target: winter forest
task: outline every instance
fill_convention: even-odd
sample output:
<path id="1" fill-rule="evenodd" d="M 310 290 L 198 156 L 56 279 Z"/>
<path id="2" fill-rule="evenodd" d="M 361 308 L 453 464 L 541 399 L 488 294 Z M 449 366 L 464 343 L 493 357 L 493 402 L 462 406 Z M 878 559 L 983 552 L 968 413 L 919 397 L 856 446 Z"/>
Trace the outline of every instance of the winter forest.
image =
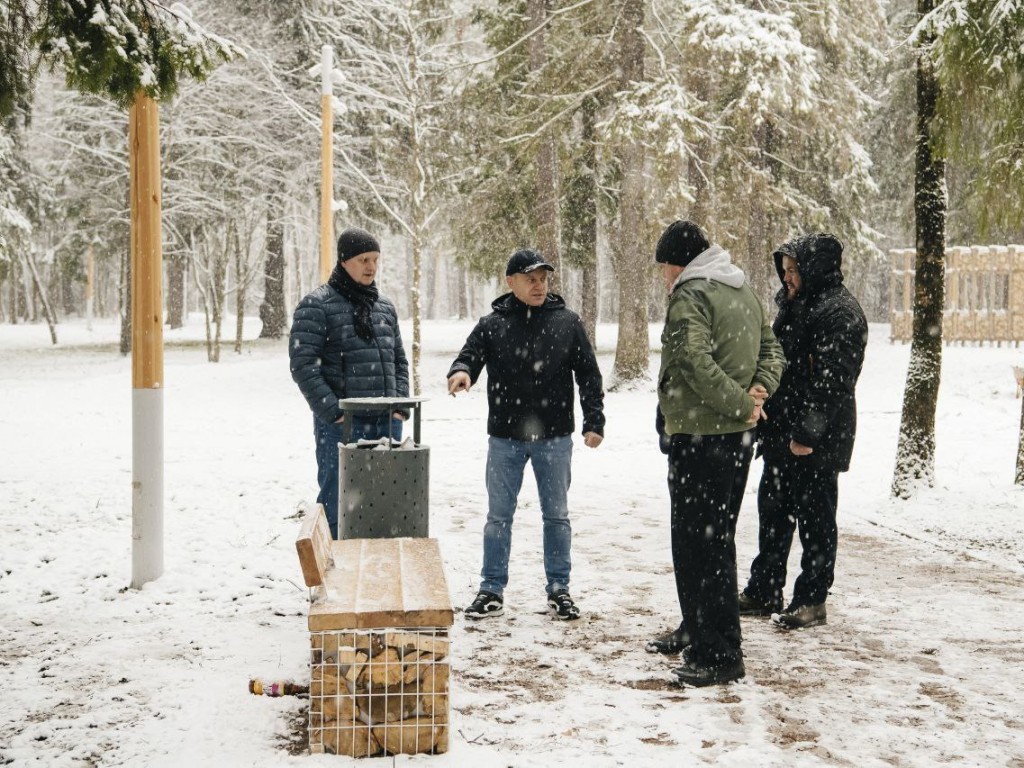
<path id="1" fill-rule="evenodd" d="M 1024 241 L 1021 220 L 1020 4 L 1014 2 L 869 0 L 709 2 L 643 0 L 521 1 L 373 0 L 357 4 L 326 0 L 197 0 L 189 5 L 71 1 L 3 3 L 0 159 L 0 322 L 52 322 L 86 312 L 86 271 L 94 264 L 96 314 L 126 316 L 128 275 L 127 119 L 123 74 L 111 61 L 132 37 L 132 15 L 152 15 L 151 38 L 167 35 L 164 69 L 183 73 L 160 82 L 166 321 L 174 329 L 190 311 L 206 314 L 214 361 L 221 341 L 233 341 L 244 313 L 260 314 L 266 337 L 280 335 L 294 302 L 317 283 L 320 112 L 318 79 L 309 73 L 325 43 L 335 48 L 334 171 L 335 228 L 359 224 L 386 238 L 383 286 L 408 319 L 476 316 L 486 309 L 504 258 L 516 247 L 535 246 L 560 266 L 556 288 L 588 322 L 619 322 L 616 375 L 629 381 L 645 368 L 638 330 L 659 319 L 663 295 L 649 267 L 656 234 L 675 217 L 697 219 L 727 248 L 767 299 L 776 287 L 768 256 L 776 245 L 801 231 L 832 231 L 846 243 L 846 276 L 873 321 L 887 319 L 887 249 L 915 245 L 915 142 L 921 128 L 919 72 L 927 68 L 935 81 L 929 144 L 944 167 L 947 244 Z M 89 55 L 103 66 L 101 75 L 83 75 Z"/>
<path id="2" fill-rule="evenodd" d="M 424 759 L 446 766 L 661 766 L 686 761 L 733 766 L 1024 765 L 1021 575 L 1024 571 L 1024 413 L 1008 369 L 1024 369 L 1019 343 L 953 343 L 943 337 L 951 247 L 1024 244 L 1024 0 L 189 0 L 0 0 L 0 615 L 0 765 L 339 765 L 339 757 L 310 755 L 308 701 L 251 696 L 248 679 L 310 681 L 309 598 L 295 556 L 295 534 L 317 490 L 309 411 L 288 373 L 286 339 L 294 305 L 322 281 L 320 256 L 326 186 L 334 235 L 353 225 L 381 239 L 380 291 L 395 302 L 431 449 L 431 536 L 439 540 L 453 606 L 450 753 Z M 779 285 L 770 254 L 785 240 L 812 231 L 832 232 L 844 243 L 843 274 L 871 324 L 858 398 L 857 450 L 841 491 L 839 554 L 827 625 L 785 634 L 766 621 L 743 620 L 746 680 L 702 691 L 682 689 L 642 642 L 665 629 L 676 610 L 664 466 L 654 432 L 654 382 L 666 296 L 652 259 L 658 235 L 675 218 L 695 219 L 731 254 L 767 307 Z M 449 399 L 443 385 L 453 354 L 504 286 L 504 263 L 517 247 L 537 248 L 556 266 L 552 287 L 584 321 L 603 371 L 609 436 L 599 450 L 573 454 L 573 594 L 584 608 L 580 621 L 555 623 L 541 608 L 541 522 L 533 479 L 523 486 L 506 615 L 481 629 L 460 616 L 478 581 L 487 446 L 485 386 Z M 160 453 L 167 568 L 161 577 L 127 586 L 136 523 L 136 450 L 156 441 L 134 428 L 133 278 L 130 112 L 142 97 L 158 103 L 163 307 L 148 317 L 167 332 L 166 462 Z M 891 343 L 891 250 L 907 248 L 912 343 Z M 741 580 L 758 547 L 756 460 L 735 534 Z M 322 185 L 322 49 L 332 47 L 332 183 Z M 988 288 L 1013 294 L 1015 283 L 991 279 Z"/>

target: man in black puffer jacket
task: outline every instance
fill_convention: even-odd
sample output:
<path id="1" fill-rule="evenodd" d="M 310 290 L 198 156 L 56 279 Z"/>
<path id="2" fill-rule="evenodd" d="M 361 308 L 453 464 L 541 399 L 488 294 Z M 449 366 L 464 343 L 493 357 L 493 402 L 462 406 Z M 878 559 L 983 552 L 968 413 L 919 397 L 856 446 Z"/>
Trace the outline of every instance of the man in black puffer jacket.
<path id="1" fill-rule="evenodd" d="M 841 243 L 831 234 L 810 234 L 785 243 L 772 255 L 783 286 L 775 299 L 780 311 L 772 327 L 788 362 L 777 392 L 763 405 L 767 420 L 758 426 L 758 439 L 765 464 L 758 494 L 759 526 L 759 552 L 752 564 L 750 578 L 740 597 L 740 615 L 771 615 L 776 624 L 791 629 L 819 625 L 826 621 L 825 601 L 833 581 L 838 536 L 836 521 L 838 474 L 849 468 L 856 428 L 855 386 L 861 371 L 867 338 L 867 322 L 858 302 L 843 284 Z M 802 546 L 801 572 L 796 580 L 790 605 L 782 612 L 787 560 L 797 525 Z"/>
<path id="2" fill-rule="evenodd" d="M 507 264 L 506 279 L 511 291 L 492 302 L 493 312 L 479 320 L 448 372 L 448 393 L 468 391 L 486 365 L 489 411 L 487 431 L 489 436 L 486 479 L 489 507 L 485 528 L 482 579 L 479 593 L 463 615 L 474 620 L 503 614 L 503 590 L 507 584 L 512 522 L 527 460 L 531 463 L 537 483 L 543 522 L 544 561 L 548 606 L 557 619 L 568 620 L 579 618 L 579 610 L 569 593 L 571 529 L 567 505 L 574 424 L 574 373 L 579 389 L 585 446 L 596 448 L 602 441 L 604 423 L 602 378 L 594 353 L 579 317 L 566 308 L 563 298 L 547 292 L 547 275 L 553 269 L 538 252 L 526 249 L 515 252 Z"/>
<path id="3" fill-rule="evenodd" d="M 379 294 L 375 281 L 380 256 L 378 240 L 364 230 L 350 227 L 338 237 L 338 262 L 328 281 L 302 299 L 295 311 L 289 339 L 290 372 L 313 412 L 319 489 L 317 501 L 323 504 L 333 538 L 338 537 L 338 444 L 342 439 L 343 414 L 338 406 L 339 399 L 361 397 L 409 397 L 409 366 L 402 342 L 396 310 L 392 302 Z M 348 415 L 352 420 L 352 439 L 376 439 L 389 435 L 400 440 L 404 414 L 378 416 Z"/>

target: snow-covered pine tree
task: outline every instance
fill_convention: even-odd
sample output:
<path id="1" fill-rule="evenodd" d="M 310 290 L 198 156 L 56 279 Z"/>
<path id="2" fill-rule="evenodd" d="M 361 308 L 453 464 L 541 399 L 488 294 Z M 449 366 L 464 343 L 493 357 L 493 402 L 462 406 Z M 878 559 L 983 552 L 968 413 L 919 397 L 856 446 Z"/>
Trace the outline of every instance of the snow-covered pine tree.
<path id="1" fill-rule="evenodd" d="M 981 232 L 999 231 L 1020 236 L 1024 222 L 1024 0 L 945 0 L 921 23 L 934 29 L 936 74 L 941 86 L 938 108 L 943 135 L 936 137 L 948 157 L 970 165 L 973 181 L 970 207 Z"/>
<path id="2" fill-rule="evenodd" d="M 945 136 L 940 137 L 947 153 L 972 168 L 971 195 L 966 202 L 982 232 L 998 231 L 1009 237 L 1024 235 L 1024 67 L 1024 3 L 1020 0 L 947 0 L 940 4 L 922 24 L 933 24 L 936 37 L 936 72 L 941 85 L 939 107 Z M 1015 484 L 1024 485 L 1024 406 L 1023 402 L 1015 467 Z"/>
<path id="3" fill-rule="evenodd" d="M 886 38 L 881 4 L 835 0 L 810 6 L 785 0 L 754 3 L 724 1 L 684 3 L 671 21 L 679 31 L 681 68 L 701 106 L 695 113 L 712 132 L 712 139 L 692 155 L 698 166 L 688 174 L 698 195 L 693 204 L 706 215 L 709 229 L 734 255 L 767 300 L 779 283 L 768 255 L 783 239 L 813 229 L 828 229 L 847 242 L 847 260 L 857 256 L 878 263 L 867 214 L 875 192 L 865 145 L 873 103 L 864 90 L 873 69 L 881 64 Z"/>
<path id="4" fill-rule="evenodd" d="M 63 69 L 69 86 L 87 92 L 105 94 L 126 108 L 140 90 L 155 100 L 166 99 L 177 91 L 183 74 L 202 80 L 222 62 L 239 54 L 237 47 L 226 39 L 210 33 L 194 22 L 190 11 L 181 2 L 169 5 L 153 0 L 93 0 L 89 2 L 74 0 L 15 0 L 12 7 L 27 9 L 35 24 L 30 40 L 37 44 L 44 58 Z"/>

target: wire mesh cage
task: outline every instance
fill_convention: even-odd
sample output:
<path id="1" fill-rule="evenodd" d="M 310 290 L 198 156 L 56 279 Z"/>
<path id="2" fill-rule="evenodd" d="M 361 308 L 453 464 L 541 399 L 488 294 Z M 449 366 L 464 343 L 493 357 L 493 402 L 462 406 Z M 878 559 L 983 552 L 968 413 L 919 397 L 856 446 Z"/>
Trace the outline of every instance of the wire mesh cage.
<path id="1" fill-rule="evenodd" d="M 442 753 L 447 751 L 449 707 L 449 641 L 447 628 L 382 628 L 359 630 L 336 630 L 311 633 L 311 670 L 309 700 L 309 742 L 311 753 L 328 753 L 358 757 L 388 754 Z"/>

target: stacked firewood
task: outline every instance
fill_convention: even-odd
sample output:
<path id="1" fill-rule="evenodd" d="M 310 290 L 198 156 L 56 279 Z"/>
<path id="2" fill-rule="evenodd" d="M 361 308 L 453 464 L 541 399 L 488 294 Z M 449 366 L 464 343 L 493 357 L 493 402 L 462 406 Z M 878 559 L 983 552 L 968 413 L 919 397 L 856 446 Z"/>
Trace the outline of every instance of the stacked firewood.
<path id="1" fill-rule="evenodd" d="M 449 642 L 444 630 L 380 630 L 312 633 L 310 701 L 310 750 L 359 757 L 386 753 L 391 754 L 442 753 L 448 750 L 448 720 Z"/>

